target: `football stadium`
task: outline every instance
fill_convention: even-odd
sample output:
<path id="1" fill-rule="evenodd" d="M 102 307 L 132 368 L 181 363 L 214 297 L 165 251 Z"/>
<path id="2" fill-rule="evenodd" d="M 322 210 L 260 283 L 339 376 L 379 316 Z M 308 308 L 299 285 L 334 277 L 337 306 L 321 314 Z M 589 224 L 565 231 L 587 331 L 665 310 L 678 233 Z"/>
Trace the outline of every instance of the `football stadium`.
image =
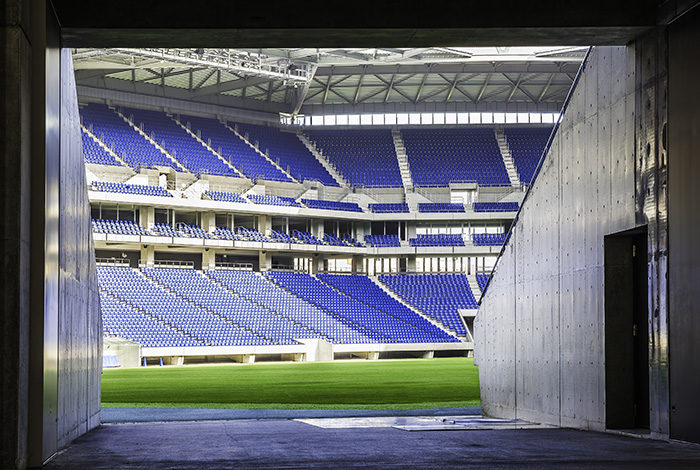
<path id="1" fill-rule="evenodd" d="M 696 183 L 700 97 L 695 84 L 700 17 L 697 1 L 596 2 L 592 5 L 477 5 L 456 15 L 455 6 L 423 6 L 417 17 L 402 5 L 344 4 L 333 14 L 320 4 L 256 7 L 238 2 L 173 2 L 170 8 L 144 2 L 16 1 L 6 4 L 4 54 L 3 323 L 2 468 L 506 468 L 696 468 L 700 463 L 696 368 L 700 270 Z"/>

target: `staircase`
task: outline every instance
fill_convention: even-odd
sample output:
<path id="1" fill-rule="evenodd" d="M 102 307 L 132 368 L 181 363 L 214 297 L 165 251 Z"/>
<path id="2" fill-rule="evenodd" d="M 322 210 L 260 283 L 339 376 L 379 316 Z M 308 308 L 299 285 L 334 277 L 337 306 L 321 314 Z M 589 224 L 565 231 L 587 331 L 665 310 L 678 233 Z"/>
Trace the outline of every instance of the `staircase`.
<path id="1" fill-rule="evenodd" d="M 322 156 L 311 141 L 302 133 L 298 131 L 297 135 L 298 139 L 303 143 L 316 159 L 329 173 L 333 178 L 341 187 L 345 186 L 349 186 L 349 184 L 326 159 L 326 158 Z"/>
<path id="2" fill-rule="evenodd" d="M 481 295 L 481 290 L 475 275 L 467 275 L 467 279 L 471 290 L 477 300 L 478 301 Z"/>
<path id="3" fill-rule="evenodd" d="M 264 158 L 271 164 L 278 169 L 292 181 L 296 183 L 301 183 L 283 168 L 276 162 L 271 159 L 267 154 L 262 152 L 258 147 L 258 146 L 250 142 L 246 137 L 241 134 L 235 129 L 229 126 L 228 123 L 223 123 L 225 127 L 236 135 L 253 149 L 261 156 Z"/>
<path id="4" fill-rule="evenodd" d="M 196 134 L 190 129 L 176 118 L 173 116 L 168 116 L 172 119 L 190 135 L 199 142 L 206 148 L 211 152 L 226 165 L 233 170 L 242 178 L 247 178 L 246 175 L 241 172 L 225 158 L 218 152 L 216 151 L 206 142 L 198 135 Z"/>
<path id="5" fill-rule="evenodd" d="M 165 149 L 160 145 L 152 138 L 119 111 L 114 108 L 114 112 L 118 114 L 125 122 L 140 134 L 153 145 L 168 158 L 176 164 L 178 168 L 180 168 L 183 173 L 191 174 L 191 172 L 179 162 Z"/>
<path id="6" fill-rule="evenodd" d="M 407 157 L 405 146 L 402 139 L 401 134 L 399 129 L 393 129 L 392 134 L 402 181 L 404 188 L 409 189 L 413 188 L 413 183 L 411 175 L 410 168 Z"/>
<path id="7" fill-rule="evenodd" d="M 495 136 L 498 143 L 499 147 L 512 187 L 521 188 L 521 183 L 517 171 L 515 167 L 507 141 L 503 129 L 499 128 L 495 128 Z"/>

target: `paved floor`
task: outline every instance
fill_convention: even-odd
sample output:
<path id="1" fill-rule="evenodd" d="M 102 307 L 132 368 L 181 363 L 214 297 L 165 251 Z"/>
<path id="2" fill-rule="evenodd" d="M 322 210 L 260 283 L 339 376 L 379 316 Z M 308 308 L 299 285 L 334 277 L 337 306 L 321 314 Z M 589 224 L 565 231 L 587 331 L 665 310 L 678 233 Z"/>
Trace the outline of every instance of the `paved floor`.
<path id="1" fill-rule="evenodd" d="M 372 469 L 521 469 L 700 469 L 700 446 L 647 440 L 616 435 L 555 428 L 502 429 L 495 425 L 486 430 L 475 430 L 465 426 L 476 421 L 473 416 L 449 418 L 428 417 L 364 418 L 340 418 L 300 420 L 279 419 L 105 424 L 80 438 L 45 466 L 48 470 L 71 469 L 183 469 Z"/>

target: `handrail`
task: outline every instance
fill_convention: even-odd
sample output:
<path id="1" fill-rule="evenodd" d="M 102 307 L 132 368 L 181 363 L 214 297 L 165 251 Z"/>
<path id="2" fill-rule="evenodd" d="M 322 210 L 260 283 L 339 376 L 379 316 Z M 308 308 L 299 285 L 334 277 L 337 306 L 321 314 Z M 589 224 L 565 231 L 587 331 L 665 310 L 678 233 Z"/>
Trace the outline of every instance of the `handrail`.
<path id="1" fill-rule="evenodd" d="M 96 258 L 96 265 L 107 266 L 129 266 L 131 261 L 127 258 L 112 258 Z"/>
<path id="2" fill-rule="evenodd" d="M 253 263 L 237 263 L 219 262 L 215 262 L 215 269 L 232 270 L 242 270 L 253 271 Z"/>
<path id="3" fill-rule="evenodd" d="M 529 185 L 518 210 L 511 224 L 504 243 L 495 262 L 492 270 L 484 287 L 477 303 L 480 305 L 485 293 L 488 289 L 490 283 L 508 244 L 515 226 L 519 219 L 522 210 L 527 200 L 534 185 L 532 184 L 536 179 L 541 169 L 552 144 L 571 99 L 586 66 L 594 46 L 589 47 L 576 75 L 559 114 L 559 118 L 552 129 L 546 145 L 539 160 L 531 180 L 531 184 Z"/>

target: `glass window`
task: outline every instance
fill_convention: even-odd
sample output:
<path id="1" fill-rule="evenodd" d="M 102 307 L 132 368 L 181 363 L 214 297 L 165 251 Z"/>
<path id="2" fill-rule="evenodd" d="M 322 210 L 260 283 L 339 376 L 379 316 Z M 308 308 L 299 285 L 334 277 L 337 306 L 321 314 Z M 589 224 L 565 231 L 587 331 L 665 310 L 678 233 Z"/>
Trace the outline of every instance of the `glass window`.
<path id="1" fill-rule="evenodd" d="M 411 124 L 415 124 L 417 125 L 421 123 L 421 117 L 420 113 L 410 113 L 409 116 L 409 123 Z"/>
<path id="2" fill-rule="evenodd" d="M 532 123 L 541 123 L 542 119 L 541 113 L 530 113 L 529 116 L 529 122 Z"/>
<path id="3" fill-rule="evenodd" d="M 372 117 L 372 124 L 375 125 L 382 125 L 384 124 L 385 116 L 384 114 L 373 114 Z"/>
<path id="4" fill-rule="evenodd" d="M 372 115 L 367 114 L 364 114 L 360 115 L 360 124 L 363 125 L 368 125 L 372 124 Z"/>
<path id="5" fill-rule="evenodd" d="M 352 125 L 356 125 L 360 124 L 360 116 L 358 115 L 349 115 L 348 118 L 348 124 Z"/>
<path id="6" fill-rule="evenodd" d="M 336 121 L 337 124 L 340 125 L 347 125 L 348 123 L 348 116 L 346 115 L 338 115 Z"/>
<path id="7" fill-rule="evenodd" d="M 385 115 L 385 124 L 389 125 L 393 125 L 397 124 L 397 115 L 392 113 L 389 113 Z"/>
<path id="8" fill-rule="evenodd" d="M 334 115 L 326 115 L 325 117 L 324 115 L 324 120 L 323 124 L 326 125 L 335 125 L 336 123 L 336 116 Z"/>
<path id="9" fill-rule="evenodd" d="M 491 124 L 494 122 L 493 115 L 492 113 L 482 113 L 481 116 L 481 122 L 485 124 Z"/>
<path id="10" fill-rule="evenodd" d="M 446 113 L 445 116 L 445 124 L 457 124 L 457 113 Z"/>
<path id="11" fill-rule="evenodd" d="M 322 125 L 323 123 L 323 116 L 312 116 L 312 125 L 316 126 L 317 125 Z"/>
<path id="12" fill-rule="evenodd" d="M 505 115 L 505 119 L 506 123 L 516 123 L 517 121 L 518 115 L 514 113 L 506 113 Z"/>
<path id="13" fill-rule="evenodd" d="M 458 113 L 457 115 L 457 119 L 459 124 L 468 124 L 470 121 L 470 115 L 475 113 Z"/>
<path id="14" fill-rule="evenodd" d="M 421 113 L 421 124 L 428 125 L 433 124 L 433 114 L 431 113 Z"/>
<path id="15" fill-rule="evenodd" d="M 443 113 L 434 113 L 433 116 L 433 123 L 436 124 L 445 124 L 445 114 Z"/>
<path id="16" fill-rule="evenodd" d="M 397 124 L 400 125 L 404 125 L 409 123 L 409 115 L 404 113 L 400 113 L 402 114 L 397 114 Z"/>
<path id="17" fill-rule="evenodd" d="M 497 124 L 501 124 L 505 123 L 505 113 L 494 113 L 493 116 L 493 122 Z"/>

